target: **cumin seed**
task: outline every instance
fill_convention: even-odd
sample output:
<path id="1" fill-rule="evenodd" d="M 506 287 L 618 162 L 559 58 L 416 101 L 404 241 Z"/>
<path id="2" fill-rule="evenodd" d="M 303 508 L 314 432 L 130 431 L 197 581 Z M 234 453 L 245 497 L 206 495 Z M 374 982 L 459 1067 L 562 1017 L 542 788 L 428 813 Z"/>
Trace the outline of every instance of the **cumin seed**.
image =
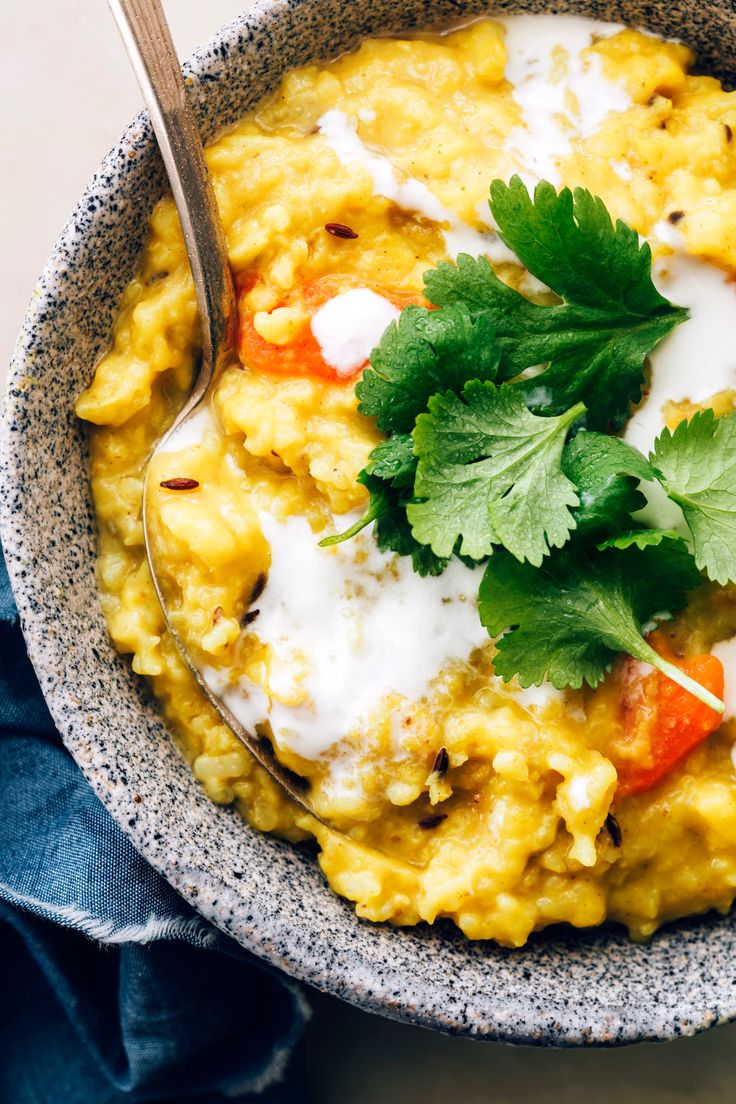
<path id="1" fill-rule="evenodd" d="M 420 819 L 418 823 L 420 828 L 426 830 L 434 828 L 447 818 L 447 814 L 441 813 L 436 813 Z"/>
<path id="2" fill-rule="evenodd" d="M 432 772 L 442 776 L 446 774 L 449 768 L 449 758 L 448 753 L 445 747 L 442 747 L 438 752 L 433 765 Z"/>
<path id="3" fill-rule="evenodd" d="M 733 133 L 732 129 L 730 125 L 724 122 L 724 128 L 726 136 L 726 142 L 731 143 L 733 137 Z"/>
<path id="4" fill-rule="evenodd" d="M 260 573 L 257 577 L 249 598 L 249 605 L 251 605 L 260 597 L 264 590 L 266 585 L 267 579 L 266 575 L 264 573 Z"/>
<path id="5" fill-rule="evenodd" d="M 254 610 L 249 610 L 243 617 L 241 623 L 244 627 L 250 624 L 259 616 L 260 610 L 256 609 Z"/>
<path id="6" fill-rule="evenodd" d="M 183 477 L 176 477 L 161 481 L 160 486 L 165 489 L 177 491 L 193 490 L 200 486 L 199 482 L 193 478 Z"/>
<path id="7" fill-rule="evenodd" d="M 359 237 L 358 233 L 351 228 L 343 224 L 331 222 L 324 225 L 325 230 L 333 236 L 343 239 L 355 239 Z"/>
<path id="8" fill-rule="evenodd" d="M 668 220 L 671 224 L 675 225 L 680 222 L 685 215 L 685 212 L 681 210 L 677 210 L 672 212 L 667 216 Z"/>
<path id="9" fill-rule="evenodd" d="M 222 606 L 217 606 L 213 613 L 213 623 L 216 624 L 221 620 L 224 612 Z"/>
<path id="10" fill-rule="evenodd" d="M 614 847 L 619 848 L 622 842 L 622 833 L 620 825 L 613 813 L 609 813 L 605 820 L 604 825 L 610 836 Z"/>

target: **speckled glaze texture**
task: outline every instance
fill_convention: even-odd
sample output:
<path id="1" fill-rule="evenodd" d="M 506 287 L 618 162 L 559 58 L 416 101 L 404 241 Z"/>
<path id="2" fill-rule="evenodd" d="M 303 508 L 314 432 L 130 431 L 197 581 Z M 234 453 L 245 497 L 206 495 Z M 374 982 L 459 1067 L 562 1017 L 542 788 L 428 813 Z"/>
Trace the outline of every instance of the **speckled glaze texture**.
<path id="1" fill-rule="evenodd" d="M 63 738 L 98 795 L 146 858 L 204 915 L 246 947 L 289 973 L 369 1010 L 444 1031 L 509 1041 L 559 1045 L 608 1044 L 669 1038 L 736 1017 L 736 919 L 710 916 L 666 928 L 647 946 L 634 945 L 617 931 L 547 933 L 519 952 L 467 941 L 449 927 L 397 929 L 367 924 L 328 889 L 314 859 L 298 849 L 250 830 L 233 811 L 210 805 L 164 728 L 140 681 L 108 641 L 96 591 L 94 520 L 88 485 L 85 434 L 71 407 L 107 342 L 115 305 L 136 264 L 152 206 L 164 188 L 163 174 L 147 119 L 140 115 L 102 165 L 81 200 L 43 272 L 19 339 L 5 404 L 0 492 L 4 547 L 32 660 Z M 270 90 L 286 70 L 317 58 L 328 58 L 355 46 L 362 36 L 414 28 L 442 27 L 485 11 L 548 10 L 544 2 L 483 4 L 475 0 L 259 0 L 194 56 L 187 68 L 194 106 L 206 139 L 233 122 Z M 732 84 L 729 65 L 736 57 L 736 14 L 730 0 L 624 0 L 586 3 L 558 1 L 553 8 L 625 22 L 683 38 L 698 48 L 703 65 Z"/>

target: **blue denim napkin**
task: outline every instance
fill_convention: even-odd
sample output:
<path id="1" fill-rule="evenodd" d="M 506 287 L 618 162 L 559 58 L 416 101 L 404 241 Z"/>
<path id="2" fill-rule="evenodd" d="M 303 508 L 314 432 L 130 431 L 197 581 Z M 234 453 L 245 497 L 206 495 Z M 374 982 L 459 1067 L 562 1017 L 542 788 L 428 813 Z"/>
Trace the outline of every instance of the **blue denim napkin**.
<path id="1" fill-rule="evenodd" d="M 197 915 L 139 855 L 103 807 L 60 742 L 27 657 L 4 563 L 0 554 L 0 1101 L 15 1104 L 106 1104 L 152 1101 L 209 1103 L 229 1099 L 257 1100 L 263 1104 L 297 1104 L 306 1099 L 298 1058 L 290 1057 L 308 1013 L 305 1000 L 297 986 L 255 959 Z"/>

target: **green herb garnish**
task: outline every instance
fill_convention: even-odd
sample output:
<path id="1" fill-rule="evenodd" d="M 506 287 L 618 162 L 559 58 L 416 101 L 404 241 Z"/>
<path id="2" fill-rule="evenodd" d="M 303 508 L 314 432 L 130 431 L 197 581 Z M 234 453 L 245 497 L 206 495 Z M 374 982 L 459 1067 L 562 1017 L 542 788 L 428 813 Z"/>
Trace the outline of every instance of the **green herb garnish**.
<path id="1" fill-rule="evenodd" d="M 457 265 L 444 263 L 425 275 L 426 296 L 438 309 L 410 306 L 388 329 L 356 389 L 360 412 L 373 417 L 389 438 L 374 449 L 360 479 L 371 495 L 366 515 L 346 532 L 321 541 L 328 546 L 350 538 L 372 521 L 379 548 L 411 556 L 417 573 L 439 574 L 453 555 L 476 562 L 488 558 L 479 598 L 481 621 L 498 640 L 495 670 L 505 681 L 517 675 L 522 687 L 549 679 L 557 688 L 598 685 L 620 651 L 651 664 L 719 712 L 724 707 L 713 695 L 655 652 L 641 634 L 654 617 L 680 608 L 703 572 L 716 582 L 736 581 L 736 414 L 717 420 L 709 410 L 659 437 L 649 458 L 609 432 L 620 428 L 641 396 L 646 355 L 689 313 L 661 296 L 652 283 L 650 248 L 621 220 L 614 225 L 601 200 L 580 189 L 559 193 L 543 181 L 531 197 L 517 177 L 509 185 L 493 181 L 490 207 L 504 242 L 562 301 L 540 306 L 502 282 L 485 259 L 460 256 Z M 638 484 L 657 480 L 682 508 L 692 535 L 693 554 L 677 532 L 642 528 L 633 516 L 646 504 Z"/>
<path id="2" fill-rule="evenodd" d="M 692 535 L 695 563 L 713 580 L 723 585 L 729 581 L 736 582 L 736 413 L 717 419 L 712 410 L 707 409 L 680 423 L 673 432 L 665 429 L 655 444 L 651 459 L 662 474 L 661 482 L 669 497 L 681 507 Z"/>
<path id="3" fill-rule="evenodd" d="M 630 515 L 646 506 L 646 499 L 638 488 L 639 480 L 653 480 L 656 476 L 651 466 L 638 451 L 620 439 L 595 432 L 580 432 L 566 445 L 562 458 L 562 470 L 575 485 L 580 502 L 572 511 L 577 536 L 594 537 L 624 529 L 630 524 Z"/>
<path id="4" fill-rule="evenodd" d="M 412 496 L 417 462 L 413 452 L 413 440 L 408 434 L 399 434 L 373 448 L 368 466 L 357 477 L 369 491 L 369 504 L 365 514 L 345 532 L 323 539 L 319 545 L 329 547 L 354 537 L 369 524 L 375 522 L 374 534 L 378 546 L 382 551 L 411 556 L 414 569 L 421 576 L 442 574 L 449 558 L 437 556 L 429 546 L 420 543 L 413 535 L 407 516 L 407 505 Z"/>
<path id="5" fill-rule="evenodd" d="M 558 194 L 552 185 L 542 181 L 531 198 L 520 178 L 514 176 L 509 185 L 495 180 L 491 187 L 491 210 L 503 240 L 528 270 L 561 298 L 561 304 L 545 306 L 534 303 L 502 282 L 485 259 L 461 256 L 456 266 L 444 262 L 425 275 L 426 297 L 441 307 L 462 305 L 487 315 L 496 332 L 501 358 L 499 379 L 509 379 L 532 367 L 547 365 L 543 372 L 519 383 L 531 408 L 539 412 L 560 414 L 580 400 L 586 404 L 588 428 L 619 429 L 628 416 L 630 402 L 639 402 L 644 381 L 644 360 L 661 339 L 688 316 L 687 310 L 674 306 L 657 291 L 651 279 L 651 250 L 621 219 L 614 225 L 602 201 L 583 189 L 565 189 Z"/>
<path id="6" fill-rule="evenodd" d="M 487 313 L 470 311 L 461 301 L 446 310 L 434 311 L 411 305 L 403 310 L 397 322 L 390 324 L 356 388 L 361 413 L 375 417 L 379 429 L 390 433 L 411 432 L 417 416 L 426 409 L 431 396 L 440 391 L 459 390 L 470 380 L 496 380 L 500 353 L 495 341 L 495 331 Z"/>
<path id="7" fill-rule="evenodd" d="M 429 412 L 418 416 L 413 435 L 418 464 L 415 483 L 415 496 L 423 501 L 407 505 L 407 516 L 415 538 L 441 556 L 449 556 L 459 540 L 459 552 L 478 560 L 491 553 L 493 545 L 502 544 L 518 558 L 539 565 L 551 548 L 563 546 L 575 524 L 569 508 L 579 504 L 574 485 L 562 471 L 561 456 L 569 428 L 586 410 L 580 403 L 558 417 L 539 417 L 529 411 L 521 393 L 509 385 L 501 386 L 475 381 L 466 385 L 461 396 L 440 393 L 429 400 Z"/>
<path id="8" fill-rule="evenodd" d="M 478 593 L 481 620 L 491 635 L 503 634 L 498 641 L 494 669 L 505 681 L 516 675 L 523 687 L 549 680 L 557 688 L 599 685 L 617 653 L 624 652 L 650 664 L 721 713 L 723 703 L 668 661 L 664 660 L 641 636 L 641 626 L 657 612 L 682 608 L 688 591 L 701 581 L 684 541 L 672 535 L 659 532 L 650 542 L 624 549 L 610 548 L 595 555 L 581 548 L 568 549 L 549 558 L 541 570 L 519 562 L 505 552 L 493 556 L 488 564 Z"/>

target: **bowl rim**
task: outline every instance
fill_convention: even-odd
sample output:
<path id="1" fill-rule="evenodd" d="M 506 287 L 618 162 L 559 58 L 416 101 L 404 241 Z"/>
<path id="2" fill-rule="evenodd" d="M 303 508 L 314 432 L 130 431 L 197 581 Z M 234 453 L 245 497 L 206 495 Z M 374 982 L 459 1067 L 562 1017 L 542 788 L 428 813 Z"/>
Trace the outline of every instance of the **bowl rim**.
<path id="1" fill-rule="evenodd" d="M 145 822 L 130 828 L 124 807 L 112 800 L 104 780 L 79 753 L 79 725 L 90 739 L 96 735 L 94 722 L 85 727 L 84 715 L 69 716 L 66 685 L 45 685 L 39 677 L 49 708 L 66 745 L 100 799 L 139 852 L 204 917 L 258 957 L 294 977 L 370 1012 L 448 1033 L 523 1044 L 566 1046 L 609 1046 L 670 1039 L 695 1034 L 714 1025 L 736 1020 L 736 994 L 724 1002 L 721 994 L 688 1009 L 661 1008 L 642 1022 L 637 1009 L 619 1009 L 609 1021 L 580 1027 L 580 1021 L 558 1022 L 552 1027 L 528 1005 L 527 1031 L 520 1031 L 502 1010 L 481 1024 L 446 1017 L 414 996 L 409 1003 L 397 998 L 397 977 L 371 978 L 367 988 L 359 964 L 352 974 L 348 967 L 341 976 L 305 954 L 303 942 L 296 938 L 287 954 L 269 933 L 260 930 L 257 923 L 249 930 L 228 925 L 211 894 L 201 892 L 209 874 L 198 884 L 189 869 L 187 878 L 167 866 L 162 850 L 151 846 Z M 78 216 L 98 194 L 107 172 L 114 169 L 121 148 L 156 147 L 146 112 L 142 111 L 134 118 L 93 175 L 58 238 L 38 280 L 17 341 L 6 386 L 0 437 L 0 530 L 10 580 L 20 608 L 21 622 L 31 660 L 39 676 L 49 648 L 46 623 L 37 611 L 32 617 L 25 612 L 34 606 L 35 582 L 22 541 L 17 541 L 10 523 L 9 505 L 15 489 L 14 445 L 9 427 L 13 403 L 12 386 L 24 372 L 30 327 L 43 324 L 44 296 L 52 295 L 62 269 L 79 242 Z M 223 25 L 183 63 L 184 74 L 198 81 L 208 72 L 215 50 L 284 10 L 313 0 L 255 0 L 243 13 Z M 573 932 L 562 937 L 584 943 L 588 932 Z M 667 935 L 677 937 L 678 923 L 667 925 Z M 367 924 L 355 915 L 351 904 L 347 907 L 355 924 Z M 694 918 L 696 925 L 709 925 L 708 919 Z M 497 9 L 506 5 L 503 1 L 485 6 Z M 523 957 L 523 948 L 509 953 Z M 681 921 L 678 927 L 686 929 L 689 921 Z"/>

